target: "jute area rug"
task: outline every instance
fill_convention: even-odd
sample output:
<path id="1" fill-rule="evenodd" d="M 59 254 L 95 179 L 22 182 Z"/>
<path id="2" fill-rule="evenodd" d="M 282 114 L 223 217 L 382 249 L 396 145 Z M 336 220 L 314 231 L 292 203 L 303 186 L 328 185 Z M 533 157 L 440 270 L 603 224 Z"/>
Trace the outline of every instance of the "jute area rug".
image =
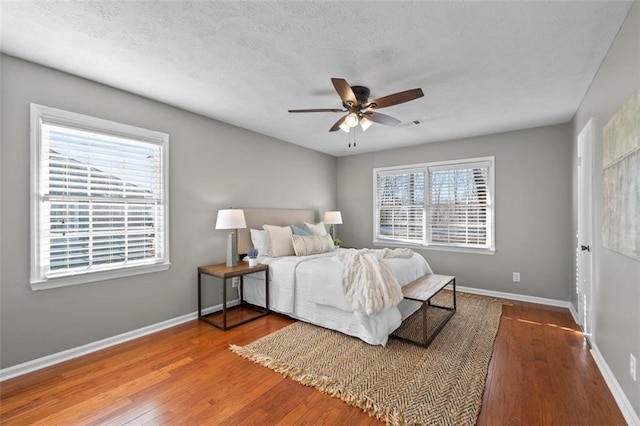
<path id="1" fill-rule="evenodd" d="M 386 347 L 369 345 L 356 338 L 302 322 L 297 322 L 243 347 L 232 345 L 231 350 L 246 358 L 276 371 L 302 384 L 312 387 L 362 409 L 371 416 L 392 425 L 474 425 L 480 410 L 487 372 L 501 315 L 501 304 L 491 299 L 457 293 L 457 311 L 427 349 L 391 337 Z M 396 333 L 411 335 L 416 334 L 415 327 L 421 327 L 419 312 L 407 319 Z"/>

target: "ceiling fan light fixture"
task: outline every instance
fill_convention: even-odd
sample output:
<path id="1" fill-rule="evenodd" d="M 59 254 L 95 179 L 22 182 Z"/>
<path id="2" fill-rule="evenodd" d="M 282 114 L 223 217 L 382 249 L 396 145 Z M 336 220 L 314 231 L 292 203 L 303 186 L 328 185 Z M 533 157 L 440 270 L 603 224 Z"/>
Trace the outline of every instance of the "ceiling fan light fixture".
<path id="1" fill-rule="evenodd" d="M 360 119 L 360 124 L 363 131 L 365 131 L 374 123 L 368 119 L 364 116 Z"/>
<path id="2" fill-rule="evenodd" d="M 344 122 L 348 127 L 352 128 L 357 126 L 359 122 L 359 118 L 357 114 L 354 112 L 350 112 L 347 116 Z"/>
<path id="3" fill-rule="evenodd" d="M 417 88 L 395 93 L 369 101 L 370 89 L 364 86 L 350 86 L 346 80 L 341 78 L 331 78 L 332 83 L 342 102 L 342 108 L 329 108 L 297 109 L 289 110 L 290 113 L 345 112 L 349 113 L 343 116 L 330 127 L 329 132 L 333 132 L 340 130 L 349 133 L 351 128 L 355 128 L 360 124 L 363 131 L 365 131 L 374 123 L 380 124 L 392 127 L 400 125 L 401 121 L 393 117 L 379 113 L 373 110 L 384 108 L 414 100 L 424 96 L 422 89 Z"/>

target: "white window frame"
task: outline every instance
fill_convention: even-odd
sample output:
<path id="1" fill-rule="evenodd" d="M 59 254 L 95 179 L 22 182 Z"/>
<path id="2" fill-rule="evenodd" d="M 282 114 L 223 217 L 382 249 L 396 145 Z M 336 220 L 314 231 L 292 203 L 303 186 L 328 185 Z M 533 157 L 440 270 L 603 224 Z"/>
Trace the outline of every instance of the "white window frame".
<path id="1" fill-rule="evenodd" d="M 30 137 L 31 151 L 31 267 L 30 284 L 32 290 L 41 290 L 106 280 L 167 270 L 170 266 L 169 219 L 169 138 L 168 134 L 58 109 L 31 103 L 31 133 Z M 48 173 L 48 169 L 41 162 L 41 150 L 43 149 L 42 128 L 43 123 L 56 125 L 94 132 L 111 136 L 122 137 L 160 146 L 162 153 L 162 201 L 163 223 L 162 256 L 154 261 L 141 264 L 137 263 L 109 268 L 71 272 L 67 274 L 49 274 L 43 262 L 47 255 L 41 223 L 45 198 L 45 189 L 41 178 L 42 173 Z"/>
<path id="2" fill-rule="evenodd" d="M 373 168 L 373 245 L 378 246 L 393 246 L 446 251 L 495 255 L 495 156 L 479 157 L 397 166 Z M 480 163 L 484 164 L 489 163 L 489 178 L 487 184 L 488 193 L 487 198 L 487 243 L 485 247 L 472 247 L 465 245 L 461 245 L 442 243 L 429 243 L 428 238 L 429 190 L 430 186 L 429 177 L 429 169 L 452 169 L 468 167 Z M 425 173 L 424 185 L 423 236 L 421 241 L 408 241 L 379 235 L 378 206 L 378 175 L 407 172 L 419 171 Z"/>

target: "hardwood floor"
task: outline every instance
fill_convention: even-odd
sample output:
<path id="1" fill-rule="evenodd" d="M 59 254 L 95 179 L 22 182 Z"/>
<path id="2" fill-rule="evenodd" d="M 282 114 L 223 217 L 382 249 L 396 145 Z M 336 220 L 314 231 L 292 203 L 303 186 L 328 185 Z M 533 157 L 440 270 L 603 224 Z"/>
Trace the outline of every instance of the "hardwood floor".
<path id="1" fill-rule="evenodd" d="M 8 425 L 143 424 L 280 425 L 303 424 L 380 424 L 360 410 L 239 357 L 227 349 L 230 344 L 243 345 L 293 322 L 288 317 L 272 314 L 226 332 L 196 320 L 98 352 L 0 383 L 0 423 Z M 567 310 L 518 302 L 511 302 L 503 308 L 503 314 L 487 379 L 478 425 L 624 425 L 624 419 L 589 353 L 589 348 Z M 247 312 L 235 311 L 240 317 Z"/>

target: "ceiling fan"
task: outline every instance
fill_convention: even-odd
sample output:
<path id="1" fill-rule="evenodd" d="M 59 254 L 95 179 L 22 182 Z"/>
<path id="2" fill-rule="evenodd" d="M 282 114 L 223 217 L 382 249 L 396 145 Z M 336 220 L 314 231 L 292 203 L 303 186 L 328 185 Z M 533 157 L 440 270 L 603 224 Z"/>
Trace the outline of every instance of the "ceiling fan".
<path id="1" fill-rule="evenodd" d="M 369 101 L 370 90 L 366 87 L 362 86 L 350 86 L 346 80 L 341 78 L 331 78 L 334 87 L 342 100 L 343 108 L 302 109 L 288 110 L 288 112 L 293 113 L 330 112 L 348 112 L 342 117 L 330 128 L 330 132 L 336 131 L 340 129 L 347 132 L 352 128 L 360 124 L 363 130 L 367 130 L 373 122 L 389 126 L 397 126 L 401 121 L 388 115 L 377 112 L 375 110 L 407 102 L 424 96 L 422 89 L 418 88 L 399 92 Z"/>

